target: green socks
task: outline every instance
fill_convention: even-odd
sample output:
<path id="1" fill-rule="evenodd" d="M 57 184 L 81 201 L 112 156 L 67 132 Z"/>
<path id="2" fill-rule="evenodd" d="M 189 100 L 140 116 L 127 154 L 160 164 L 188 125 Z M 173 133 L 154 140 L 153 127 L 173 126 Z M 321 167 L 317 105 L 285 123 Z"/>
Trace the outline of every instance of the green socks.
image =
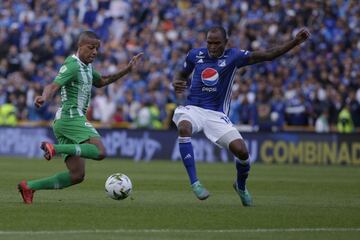
<path id="1" fill-rule="evenodd" d="M 36 180 L 28 181 L 27 182 L 28 187 L 33 190 L 48 189 L 60 189 L 68 187 L 72 185 L 70 173 L 67 170 L 66 172 L 62 172 L 57 174 L 50 177 L 40 179 Z"/>
<path id="2" fill-rule="evenodd" d="M 61 153 L 64 154 L 79 156 L 86 158 L 95 159 L 99 158 L 99 151 L 95 144 L 55 144 L 53 145 L 57 154 Z"/>

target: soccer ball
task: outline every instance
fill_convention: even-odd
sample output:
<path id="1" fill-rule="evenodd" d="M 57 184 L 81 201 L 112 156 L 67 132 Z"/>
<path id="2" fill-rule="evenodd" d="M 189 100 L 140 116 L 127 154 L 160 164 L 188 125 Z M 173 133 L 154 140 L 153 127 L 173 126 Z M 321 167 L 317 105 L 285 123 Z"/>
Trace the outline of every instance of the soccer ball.
<path id="1" fill-rule="evenodd" d="M 131 194 L 132 190 L 132 184 L 130 178 L 124 174 L 120 173 L 117 173 L 110 175 L 107 179 L 105 183 L 105 190 L 108 196 L 113 199 L 118 200 L 122 200 L 126 198 Z"/>

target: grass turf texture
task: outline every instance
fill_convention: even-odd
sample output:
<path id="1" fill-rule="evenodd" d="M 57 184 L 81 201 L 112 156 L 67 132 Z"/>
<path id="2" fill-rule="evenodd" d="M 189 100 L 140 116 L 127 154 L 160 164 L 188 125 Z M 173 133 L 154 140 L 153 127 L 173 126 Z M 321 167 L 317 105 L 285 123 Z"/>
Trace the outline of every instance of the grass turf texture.
<path id="1" fill-rule="evenodd" d="M 328 239 L 359 239 L 360 233 L 360 167 L 325 166 L 253 165 L 248 187 L 254 198 L 255 207 L 244 208 L 232 187 L 235 176 L 234 164 L 198 164 L 198 172 L 201 180 L 211 193 L 210 198 L 204 201 L 197 200 L 191 191 L 184 168 L 180 162 L 156 161 L 146 163 L 127 160 L 107 160 L 100 162 L 88 160 L 86 180 L 82 184 L 61 190 L 45 190 L 35 192 L 34 205 L 24 205 L 16 188 L 17 183 L 23 179 L 41 178 L 65 169 L 63 160 L 57 159 L 50 161 L 13 158 L 0 158 L 0 239 L 85 239 L 89 240 L 96 239 Z M 126 173 L 131 179 L 133 184 L 132 199 L 128 198 L 122 201 L 116 201 L 106 197 L 104 190 L 104 182 L 109 175 L 116 172 Z"/>

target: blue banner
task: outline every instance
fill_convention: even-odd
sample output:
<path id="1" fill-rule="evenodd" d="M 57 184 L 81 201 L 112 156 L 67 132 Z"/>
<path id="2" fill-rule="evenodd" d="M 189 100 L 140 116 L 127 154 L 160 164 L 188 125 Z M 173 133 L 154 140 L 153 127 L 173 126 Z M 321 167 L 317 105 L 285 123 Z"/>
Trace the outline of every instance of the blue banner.
<path id="1" fill-rule="evenodd" d="M 276 163 L 281 164 L 286 163 L 293 164 L 328 165 L 326 164 L 343 165 L 360 165 L 360 142 L 357 134 L 328 134 L 306 133 L 287 133 L 246 133 L 242 134 L 248 146 L 252 162 L 261 162 L 271 164 Z M 178 147 L 176 131 L 144 130 L 116 129 L 97 129 L 102 137 L 103 142 L 106 147 L 108 157 L 117 158 L 129 158 L 135 161 L 168 160 L 177 161 L 181 159 Z M 51 128 L 10 128 L 2 127 L 0 130 L 0 155 L 5 156 L 21 156 L 31 158 L 42 156 L 42 152 L 39 147 L 42 141 L 56 142 L 53 134 Z M 193 135 L 192 141 L 194 148 L 194 152 L 196 161 L 207 162 L 229 162 L 233 161 L 233 156 L 225 149 L 221 149 L 212 143 L 202 134 Z"/>

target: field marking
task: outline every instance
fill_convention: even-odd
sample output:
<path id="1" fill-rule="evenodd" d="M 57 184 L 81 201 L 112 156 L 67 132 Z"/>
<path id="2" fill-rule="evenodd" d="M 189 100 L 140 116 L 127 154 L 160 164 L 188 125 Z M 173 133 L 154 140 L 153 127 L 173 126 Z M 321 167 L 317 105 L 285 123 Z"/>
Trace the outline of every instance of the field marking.
<path id="1" fill-rule="evenodd" d="M 50 231 L 0 231 L 0 235 L 40 235 L 63 234 L 85 234 L 90 233 L 94 234 L 99 233 L 267 233 L 300 232 L 360 232 L 360 228 L 259 228 L 255 229 L 217 229 L 212 230 L 190 229 L 112 229 L 106 230 L 102 229 L 76 230 L 64 230 L 56 231 L 58 230 Z"/>

